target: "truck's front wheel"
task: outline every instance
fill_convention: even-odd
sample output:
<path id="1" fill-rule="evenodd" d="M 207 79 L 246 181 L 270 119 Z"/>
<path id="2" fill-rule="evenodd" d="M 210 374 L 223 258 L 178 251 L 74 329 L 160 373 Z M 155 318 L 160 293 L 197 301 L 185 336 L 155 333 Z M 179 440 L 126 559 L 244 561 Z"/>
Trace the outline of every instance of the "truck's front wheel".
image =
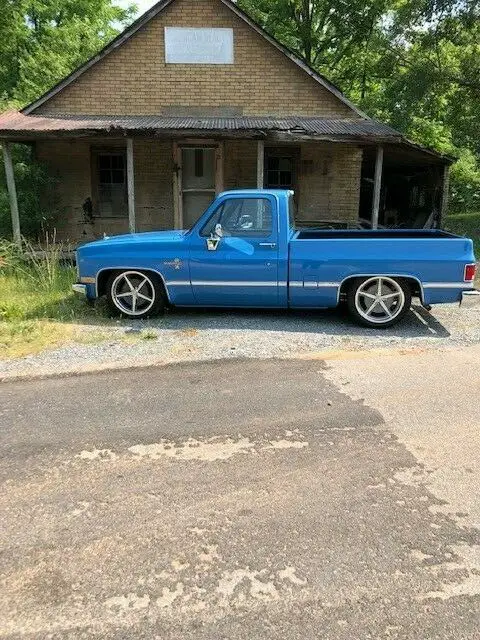
<path id="1" fill-rule="evenodd" d="M 128 270 L 111 273 L 107 283 L 107 298 L 111 312 L 133 319 L 140 319 L 156 315 L 163 311 L 165 305 L 164 300 L 163 287 L 159 277 L 154 274 L 135 270 Z"/>
<path id="2" fill-rule="evenodd" d="M 347 294 L 347 302 L 350 313 L 356 321 L 365 326 L 371 327 L 386 328 L 391 326 L 398 322 L 410 309 L 412 296 L 409 284 L 402 279 L 383 276 L 375 276 L 364 278 L 355 278 L 350 284 Z"/>

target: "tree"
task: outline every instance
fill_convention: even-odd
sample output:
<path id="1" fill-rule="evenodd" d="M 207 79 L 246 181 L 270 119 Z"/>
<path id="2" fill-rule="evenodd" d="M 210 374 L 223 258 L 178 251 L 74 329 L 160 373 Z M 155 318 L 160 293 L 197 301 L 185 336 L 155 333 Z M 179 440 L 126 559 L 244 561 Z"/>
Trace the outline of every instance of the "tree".
<path id="1" fill-rule="evenodd" d="M 122 9 L 109 0 L 0 0 L 0 95 L 4 107 L 13 104 L 22 105 L 36 98 L 94 54 L 116 35 L 118 28 L 131 20 L 135 7 Z"/>
<path id="2" fill-rule="evenodd" d="M 336 84 L 365 111 L 399 129 L 416 142 L 460 158 L 452 172 L 453 207 L 480 207 L 480 3 L 476 0 L 340 0 L 239 0 L 239 5 L 247 11 L 268 31 Z"/>
<path id="3" fill-rule="evenodd" d="M 135 12 L 135 6 L 123 10 L 111 0 L 0 0 L 0 112 L 8 108 L 23 106 L 49 89 L 57 82 L 93 55 L 117 34 L 118 28 L 130 21 Z M 48 226 L 55 214 L 54 196 L 55 184 L 45 169 L 32 159 L 31 149 L 19 144 L 14 150 L 14 162 L 23 233 L 34 238 L 43 228 Z M 11 234 L 10 210 L 3 169 L 0 165 L 0 236 Z M 47 208 L 42 204 L 47 201 L 51 205 Z"/>
<path id="4" fill-rule="evenodd" d="M 351 57 L 371 36 L 385 12 L 387 0 L 240 0 L 238 4 L 268 31 L 291 49 L 311 66 L 328 71 L 332 75 L 346 57 Z"/>

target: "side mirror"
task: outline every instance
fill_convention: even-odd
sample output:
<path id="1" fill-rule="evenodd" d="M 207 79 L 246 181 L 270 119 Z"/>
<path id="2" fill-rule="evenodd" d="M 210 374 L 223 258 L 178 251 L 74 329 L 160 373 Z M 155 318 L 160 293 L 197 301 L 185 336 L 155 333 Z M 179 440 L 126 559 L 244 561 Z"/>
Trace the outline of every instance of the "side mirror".
<path id="1" fill-rule="evenodd" d="M 223 237 L 223 229 L 221 224 L 219 223 L 218 222 L 215 226 L 214 235 L 215 236 L 219 238 Z"/>

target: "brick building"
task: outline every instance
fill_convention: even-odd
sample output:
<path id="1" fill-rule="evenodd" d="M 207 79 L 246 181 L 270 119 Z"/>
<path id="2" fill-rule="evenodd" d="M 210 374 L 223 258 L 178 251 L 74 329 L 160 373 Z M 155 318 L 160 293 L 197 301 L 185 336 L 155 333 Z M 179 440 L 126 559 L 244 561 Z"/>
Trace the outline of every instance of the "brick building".
<path id="1" fill-rule="evenodd" d="M 215 194 L 225 189 L 260 186 L 294 189 L 297 225 L 339 224 L 356 225 L 360 217 L 376 224 L 419 226 L 438 221 L 446 203 L 449 159 L 408 142 L 399 132 L 366 116 L 329 82 L 268 35 L 230 0 L 161 0 L 93 58 L 21 112 L 0 115 L 0 138 L 4 151 L 15 235 L 20 234 L 10 153 L 10 141 L 34 144 L 36 155 L 58 179 L 57 194 L 62 213 L 57 225 L 59 236 L 76 241 L 134 230 L 140 231 L 187 227 L 200 216 Z"/>

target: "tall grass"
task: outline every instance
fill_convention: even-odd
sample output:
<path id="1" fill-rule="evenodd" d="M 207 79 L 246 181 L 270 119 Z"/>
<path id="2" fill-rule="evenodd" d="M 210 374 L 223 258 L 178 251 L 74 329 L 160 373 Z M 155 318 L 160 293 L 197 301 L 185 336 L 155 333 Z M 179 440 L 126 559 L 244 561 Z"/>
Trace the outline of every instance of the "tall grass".
<path id="1" fill-rule="evenodd" d="M 45 239 L 40 246 L 34 246 L 29 240 L 23 240 L 22 247 L 0 240 L 0 267 L 4 273 L 28 281 L 35 289 L 47 293 L 51 293 L 63 288 L 65 268 L 63 264 L 65 254 L 71 254 L 71 246 L 56 242 L 56 232 L 45 234 Z"/>
<path id="2" fill-rule="evenodd" d="M 26 355 L 63 342 L 71 336 L 72 329 L 68 324 L 92 314 L 92 310 L 87 306 L 83 300 L 73 294 L 71 287 L 77 276 L 73 266 L 64 264 L 65 253 L 71 248 L 56 241 L 56 235 L 45 236 L 41 245 L 35 246 L 25 240 L 20 247 L 0 239 L 0 356 Z"/>

